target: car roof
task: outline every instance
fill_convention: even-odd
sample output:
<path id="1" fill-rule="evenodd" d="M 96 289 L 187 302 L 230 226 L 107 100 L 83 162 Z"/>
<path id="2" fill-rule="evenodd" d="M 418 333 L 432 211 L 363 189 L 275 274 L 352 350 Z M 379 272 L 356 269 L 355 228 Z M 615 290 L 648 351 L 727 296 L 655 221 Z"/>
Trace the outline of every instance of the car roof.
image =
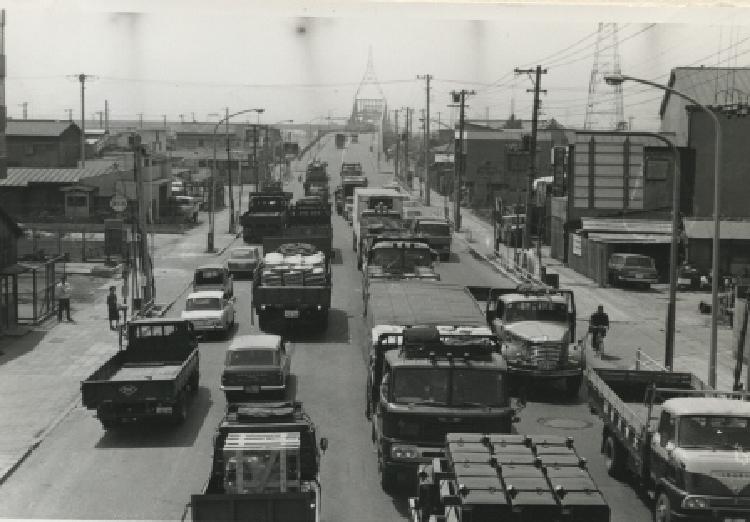
<path id="1" fill-rule="evenodd" d="M 750 417 L 750 402 L 739 400 L 730 400 L 722 398 L 702 397 L 680 397 L 666 400 L 662 405 L 663 410 L 678 415 L 720 415 Z"/>
<path id="2" fill-rule="evenodd" d="M 217 290 L 206 290 L 204 291 L 199 291 L 190 293 L 187 297 L 187 299 L 200 298 L 224 298 L 224 292 L 220 290 L 216 291 Z"/>
<path id="3" fill-rule="evenodd" d="M 208 263 L 198 267 L 196 270 L 211 269 L 222 269 L 225 267 L 221 264 L 215 263 Z"/>
<path id="4" fill-rule="evenodd" d="M 236 336 L 232 341 L 228 349 L 231 350 L 241 350 L 264 349 L 273 349 L 277 347 L 281 341 L 281 337 L 279 335 L 267 334 L 259 334 L 255 335 L 246 335 Z"/>
<path id="5" fill-rule="evenodd" d="M 259 247 L 255 246 L 238 246 L 240 247 L 235 247 L 231 249 L 230 250 L 230 254 L 231 252 L 240 251 L 252 251 L 259 252 Z"/>

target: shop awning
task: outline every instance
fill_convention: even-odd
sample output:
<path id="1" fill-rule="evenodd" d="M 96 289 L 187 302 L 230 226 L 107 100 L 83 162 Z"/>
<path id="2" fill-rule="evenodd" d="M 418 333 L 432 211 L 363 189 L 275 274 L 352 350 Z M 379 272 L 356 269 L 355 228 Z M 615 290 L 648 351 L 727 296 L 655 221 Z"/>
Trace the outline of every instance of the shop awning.
<path id="1" fill-rule="evenodd" d="M 642 219 L 606 218 L 585 218 L 581 218 L 583 232 L 588 232 L 590 237 L 592 233 L 615 233 L 630 234 L 663 235 L 670 236 L 672 232 L 672 228 L 671 221 L 664 220 Z"/>
<path id="2" fill-rule="evenodd" d="M 645 233 L 641 234 L 625 233 L 588 233 L 588 239 L 591 240 L 606 243 L 612 243 L 647 244 L 670 244 L 671 240 L 671 235 L 659 234 L 649 234 Z"/>
<path id="3" fill-rule="evenodd" d="M 722 220 L 720 230 L 720 238 L 723 240 L 750 240 L 750 221 L 732 221 Z M 686 236 L 690 239 L 713 239 L 714 225 L 713 220 L 694 220 L 686 219 L 684 222 Z"/>

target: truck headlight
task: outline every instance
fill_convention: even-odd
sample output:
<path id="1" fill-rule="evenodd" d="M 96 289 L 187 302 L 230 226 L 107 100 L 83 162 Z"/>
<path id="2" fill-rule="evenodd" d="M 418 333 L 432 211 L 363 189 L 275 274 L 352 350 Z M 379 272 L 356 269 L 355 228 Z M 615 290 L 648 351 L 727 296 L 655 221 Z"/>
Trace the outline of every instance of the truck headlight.
<path id="1" fill-rule="evenodd" d="M 708 499 L 702 497 L 688 496 L 683 499 L 682 504 L 682 509 L 709 509 L 709 504 Z"/>
<path id="2" fill-rule="evenodd" d="M 416 446 L 406 445 L 394 445 L 391 449 L 391 457 L 399 459 L 413 459 L 419 456 L 418 448 Z"/>

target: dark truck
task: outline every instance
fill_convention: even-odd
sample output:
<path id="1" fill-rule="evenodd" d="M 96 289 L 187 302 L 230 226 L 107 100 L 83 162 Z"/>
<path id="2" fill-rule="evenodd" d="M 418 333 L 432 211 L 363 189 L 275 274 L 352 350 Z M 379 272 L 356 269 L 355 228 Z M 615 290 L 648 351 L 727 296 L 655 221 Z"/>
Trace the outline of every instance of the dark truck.
<path id="1" fill-rule="evenodd" d="M 418 495 L 409 500 L 411 522 L 427 522 L 441 520 L 472 522 L 526 521 L 543 522 L 610 522 L 610 508 L 586 467 L 586 461 L 576 453 L 572 438 L 553 435 L 527 435 L 496 433 L 449 433 L 446 437 L 444 457 L 435 459 L 429 464 L 420 465 L 417 477 L 419 481 Z"/>
<path id="2" fill-rule="evenodd" d="M 328 325 L 328 312 L 331 302 L 332 276 L 330 258 L 316 244 L 297 242 L 277 244 L 277 238 L 264 239 L 264 260 L 256 271 L 253 281 L 251 306 L 257 315 L 259 328 L 264 331 L 281 328 L 289 323 L 303 322 L 320 331 L 325 331 Z M 303 265 L 295 266 L 286 265 L 276 266 L 270 265 L 268 261 L 268 253 L 276 253 L 285 256 L 300 256 L 309 258 L 321 252 L 320 262 L 309 268 Z M 303 240 L 310 241 L 311 237 Z"/>
<path id="3" fill-rule="evenodd" d="M 201 494 L 192 494 L 190 503 L 192 520 L 198 522 L 225 521 L 229 522 L 255 520 L 267 522 L 320 522 L 321 488 L 319 480 L 320 460 L 319 446 L 324 453 L 327 447 L 327 439 L 321 438 L 318 444 L 315 426 L 305 412 L 300 402 L 270 402 L 266 403 L 230 403 L 214 437 L 214 448 L 211 474 Z"/>
<path id="4" fill-rule="evenodd" d="M 505 380 L 506 365 L 497 350 L 496 341 L 486 328 L 477 329 L 456 327 L 414 327 L 377 334 L 370 356 L 370 368 L 366 390 L 367 412 L 372 418 L 372 434 L 376 447 L 382 488 L 392 492 L 397 484 L 403 484 L 399 491 L 414 494 L 416 490 L 417 465 L 432 462 L 432 458 L 441 457 L 446 434 L 453 431 L 482 433 L 489 432 L 510 433 L 515 416 Z"/>
<path id="5" fill-rule="evenodd" d="M 575 340 L 576 314 L 574 295 L 571 290 L 559 290 L 541 286 L 524 284 L 511 288 L 469 287 L 477 302 L 484 303 L 487 323 L 499 339 L 502 353 L 507 362 L 509 374 L 513 387 L 533 381 L 563 380 L 569 395 L 577 396 L 582 382 L 585 365 L 585 356 L 583 346 Z"/>
<path id="6" fill-rule="evenodd" d="M 199 359 L 198 342 L 190 322 L 185 320 L 165 319 L 139 319 L 127 323 L 127 347 L 119 351 L 102 366 L 81 383 L 82 401 L 86 408 L 96 410 L 96 414 L 105 429 L 111 429 L 123 422 L 158 418 L 173 420 L 176 424 L 184 421 L 187 415 L 189 395 L 198 391 L 199 379 Z"/>
<path id="7" fill-rule="evenodd" d="M 329 202 L 329 180 L 327 170 L 327 162 L 313 161 L 308 164 L 303 185 L 305 196 L 314 196 L 319 197 L 322 202 L 328 204 Z"/>
<path id="8" fill-rule="evenodd" d="M 368 187 L 368 180 L 363 174 L 361 164 L 357 163 L 343 163 L 341 173 L 341 184 L 336 190 L 335 201 L 336 211 L 340 216 L 343 212 L 345 203 L 348 197 L 354 197 L 354 190 L 358 187 Z"/>
<path id="9" fill-rule="evenodd" d="M 240 223 L 243 228 L 243 239 L 245 243 L 261 243 L 264 237 L 281 235 L 286 226 L 288 206 L 293 195 L 289 192 L 285 192 L 277 190 L 269 190 L 261 192 L 254 192 L 249 195 L 248 211 L 240 217 Z"/>
<path id="10" fill-rule="evenodd" d="M 435 255 L 424 240 L 409 233 L 399 234 L 393 233 L 368 236 L 363 251 L 365 258 L 363 268 L 364 284 L 367 285 L 370 279 L 428 279 L 439 280 L 440 276 L 435 272 L 433 259 Z"/>
<path id="11" fill-rule="evenodd" d="M 642 486 L 654 496 L 654 520 L 659 522 L 676 520 L 725 522 L 750 520 L 750 452 L 750 394 L 746 392 L 717 391 L 705 388 L 702 382 L 691 373 L 662 370 L 632 370 L 591 368 L 586 370 L 590 407 L 603 421 L 602 442 L 601 447 L 609 474 L 615 477 L 632 477 L 632 483 Z"/>
<path id="12" fill-rule="evenodd" d="M 450 259 L 452 238 L 451 227 L 450 223 L 446 220 L 441 218 L 420 216 L 413 219 L 411 223 L 412 231 L 415 234 L 424 237 L 427 243 L 437 254 L 441 260 L 446 261 Z"/>

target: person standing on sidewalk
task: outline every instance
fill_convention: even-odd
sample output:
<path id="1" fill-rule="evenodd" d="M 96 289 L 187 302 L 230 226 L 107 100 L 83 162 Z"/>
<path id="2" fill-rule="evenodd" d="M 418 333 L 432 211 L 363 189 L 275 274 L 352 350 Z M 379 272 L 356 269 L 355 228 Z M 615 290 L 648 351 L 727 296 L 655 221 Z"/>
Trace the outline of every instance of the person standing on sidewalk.
<path id="1" fill-rule="evenodd" d="M 69 322 L 73 322 L 70 311 L 70 299 L 72 292 L 72 286 L 67 282 L 67 278 L 64 274 L 55 287 L 55 298 L 57 299 L 58 315 L 58 322 L 62 322 L 63 312 L 64 309 L 66 313 L 66 317 Z"/>
<path id="2" fill-rule="evenodd" d="M 115 286 L 110 286 L 109 289 L 110 291 L 107 297 L 108 317 L 110 325 L 110 329 L 114 330 L 119 328 L 119 313 L 118 304 Z M 114 320 L 114 326 L 112 325 Z"/>

